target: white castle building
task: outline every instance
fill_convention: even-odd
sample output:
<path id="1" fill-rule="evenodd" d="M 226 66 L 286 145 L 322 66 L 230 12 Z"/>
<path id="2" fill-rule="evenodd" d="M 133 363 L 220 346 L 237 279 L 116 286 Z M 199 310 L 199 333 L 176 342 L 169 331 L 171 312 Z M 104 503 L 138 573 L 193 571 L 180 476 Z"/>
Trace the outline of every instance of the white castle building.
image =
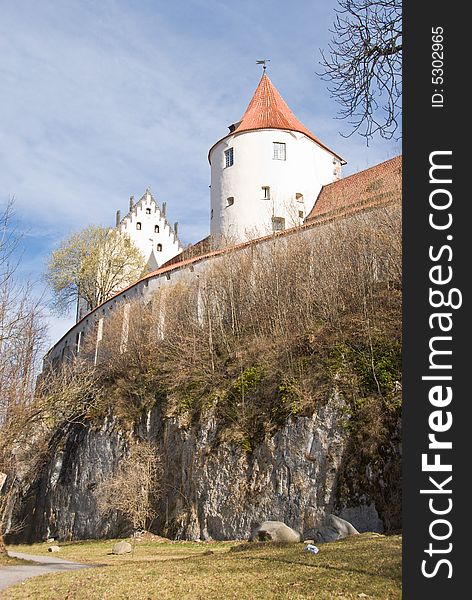
<path id="1" fill-rule="evenodd" d="M 118 210 L 116 217 L 116 226 L 119 232 L 130 238 L 141 252 L 150 272 L 153 271 L 182 251 L 183 247 L 178 237 L 178 222 L 171 226 L 166 217 L 166 202 L 160 208 L 148 187 L 143 195 L 136 204 L 133 197 L 130 198 L 129 213 L 122 220 Z"/>
<path id="2" fill-rule="evenodd" d="M 241 120 L 229 127 L 229 133 L 213 145 L 209 152 L 209 160 L 211 167 L 211 236 L 216 246 L 229 245 L 262 236 L 302 224 L 313 207 L 322 187 L 340 178 L 344 160 L 315 137 L 293 114 L 264 71 L 258 86 Z"/>
<path id="3" fill-rule="evenodd" d="M 179 281 L 198 280 L 199 274 L 228 253 L 242 251 L 250 244 L 264 245 L 280 236 L 290 235 L 315 236 L 318 229 L 337 219 L 349 218 L 355 214 L 398 202 L 401 198 L 401 157 L 397 157 L 346 178 L 341 179 L 341 167 L 346 161 L 320 141 L 294 116 L 264 71 L 258 86 L 241 120 L 229 127 L 230 132 L 213 145 L 208 156 L 211 168 L 211 199 L 210 236 L 184 250 L 179 240 L 177 222 L 172 228 L 167 220 L 165 203 L 160 207 L 148 189 L 137 203 L 131 197 L 129 213 L 122 219 L 118 210 L 116 221 L 117 230 L 130 237 L 141 252 L 151 271 L 92 310 L 80 307 L 77 322 L 45 355 L 45 368 L 53 368 L 81 351 L 83 336 L 95 335 L 95 363 L 99 358 L 101 341 L 105 333 L 104 323 L 118 303 L 124 303 L 123 339 L 126 343 L 130 304 L 137 299 L 149 301 L 155 291 L 173 285 Z"/>

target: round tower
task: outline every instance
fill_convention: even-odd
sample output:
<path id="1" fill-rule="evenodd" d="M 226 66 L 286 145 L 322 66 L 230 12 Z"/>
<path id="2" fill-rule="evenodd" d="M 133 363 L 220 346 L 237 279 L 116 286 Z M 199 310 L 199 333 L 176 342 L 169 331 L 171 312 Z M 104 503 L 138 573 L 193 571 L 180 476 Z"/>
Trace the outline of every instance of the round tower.
<path id="1" fill-rule="evenodd" d="M 216 245 L 232 244 L 252 239 L 301 224 L 314 205 L 322 186 L 332 182 L 340 177 L 341 166 L 345 161 L 316 138 L 293 114 L 264 71 L 262 77 L 242 120 L 229 127 L 229 133 L 213 145 L 209 152 L 209 160 L 211 167 L 211 216 L 210 231 Z"/>

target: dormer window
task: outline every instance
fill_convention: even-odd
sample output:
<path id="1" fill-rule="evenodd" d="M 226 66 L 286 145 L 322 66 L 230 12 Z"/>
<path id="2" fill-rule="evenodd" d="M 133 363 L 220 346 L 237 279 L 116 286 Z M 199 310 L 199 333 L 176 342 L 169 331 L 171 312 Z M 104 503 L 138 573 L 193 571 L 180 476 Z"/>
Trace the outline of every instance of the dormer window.
<path id="1" fill-rule="evenodd" d="M 227 200 L 226 206 L 229 207 L 233 205 L 234 203 L 234 197 L 228 197 Z"/>
<path id="2" fill-rule="evenodd" d="M 233 149 L 232 147 L 224 151 L 225 163 L 225 168 L 232 166 L 234 163 L 234 154 Z"/>
<path id="3" fill-rule="evenodd" d="M 268 186 L 264 186 L 262 187 L 263 193 L 263 199 L 270 199 L 270 187 Z"/>
<path id="4" fill-rule="evenodd" d="M 150 215 L 151 213 L 151 208 L 147 207 L 149 208 L 146 208 L 146 214 Z"/>
<path id="5" fill-rule="evenodd" d="M 281 160 L 285 161 L 286 159 L 286 143 L 274 142 L 273 145 L 273 159 L 276 160 Z"/>
<path id="6" fill-rule="evenodd" d="M 137 222 L 136 224 L 136 228 L 137 230 L 141 230 L 142 229 L 142 225 L 141 222 Z"/>
<path id="7" fill-rule="evenodd" d="M 159 231 L 159 225 L 155 225 L 154 227 L 154 231 L 155 233 L 159 233 L 160 229 Z"/>

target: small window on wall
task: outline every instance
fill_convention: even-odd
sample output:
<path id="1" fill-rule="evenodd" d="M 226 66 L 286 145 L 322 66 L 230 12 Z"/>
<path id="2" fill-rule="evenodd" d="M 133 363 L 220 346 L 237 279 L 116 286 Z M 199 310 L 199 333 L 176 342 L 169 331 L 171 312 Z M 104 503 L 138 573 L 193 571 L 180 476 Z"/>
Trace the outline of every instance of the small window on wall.
<path id="1" fill-rule="evenodd" d="M 142 229 L 142 225 L 141 222 L 137 222 L 136 224 L 136 228 L 137 230 L 141 230 Z"/>
<path id="2" fill-rule="evenodd" d="M 297 193 L 296 192 L 295 197 L 298 202 L 303 202 L 304 200 L 303 194 L 301 193 Z"/>
<path id="3" fill-rule="evenodd" d="M 279 231 L 281 231 L 285 229 L 285 219 L 281 217 L 273 217 L 272 220 L 272 227 L 274 232 Z"/>
<path id="4" fill-rule="evenodd" d="M 151 208 L 146 208 L 146 214 L 150 215 L 151 213 Z"/>
<path id="5" fill-rule="evenodd" d="M 286 143 L 274 142 L 273 145 L 273 159 L 276 160 L 286 160 Z"/>
<path id="6" fill-rule="evenodd" d="M 156 248 L 158 252 L 162 252 L 162 244 L 158 243 L 160 244 L 157 244 Z"/>
<path id="7" fill-rule="evenodd" d="M 303 219 L 304 217 L 304 212 L 302 211 L 298 211 L 298 214 L 299 218 Z"/>
<path id="8" fill-rule="evenodd" d="M 155 225 L 154 227 L 154 231 L 155 233 L 159 233 L 160 229 L 159 231 L 159 225 Z"/>
<path id="9" fill-rule="evenodd" d="M 224 154 L 225 160 L 225 168 L 232 166 L 234 163 L 234 157 L 233 148 L 228 148 L 230 149 L 225 150 Z"/>
<path id="10" fill-rule="evenodd" d="M 262 186 L 263 194 L 263 199 L 270 199 L 270 187 L 268 186 Z"/>
<path id="11" fill-rule="evenodd" d="M 213 219 L 214 211 L 215 210 L 211 209 L 211 219 Z"/>
<path id="12" fill-rule="evenodd" d="M 232 206 L 234 203 L 234 197 L 228 197 L 227 200 L 227 207 Z"/>

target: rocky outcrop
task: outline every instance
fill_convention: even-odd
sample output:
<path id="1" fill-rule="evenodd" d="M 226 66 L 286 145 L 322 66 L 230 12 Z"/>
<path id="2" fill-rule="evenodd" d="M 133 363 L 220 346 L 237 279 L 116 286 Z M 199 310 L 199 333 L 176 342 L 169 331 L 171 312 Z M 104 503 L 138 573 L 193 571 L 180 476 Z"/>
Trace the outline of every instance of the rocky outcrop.
<path id="1" fill-rule="evenodd" d="M 216 420 L 210 413 L 197 424 L 182 424 L 175 418 L 165 418 L 155 407 L 134 433 L 144 435 L 155 442 L 163 459 L 164 470 L 160 486 L 160 498 L 156 501 L 158 516 L 151 527 L 156 533 L 179 539 L 247 539 L 256 525 L 264 521 L 279 520 L 302 533 L 319 525 L 327 515 L 341 508 L 359 531 L 382 529 L 382 524 L 372 494 L 364 496 L 361 503 L 350 505 L 343 496 L 342 507 L 338 507 L 337 484 L 343 469 L 348 442 L 347 434 L 340 425 L 339 403 L 335 400 L 322 404 L 312 416 L 290 417 L 276 433 L 258 444 L 248 453 L 241 443 L 221 441 Z M 126 437 L 111 418 L 100 429 L 74 424 L 57 433 L 51 443 L 50 456 L 31 484 L 24 487 L 15 504 L 15 521 L 24 521 L 25 527 L 15 540 L 32 542 L 53 537 L 60 540 L 100 537 L 116 537 L 129 533 L 125 524 L 116 514 L 103 517 L 99 512 L 92 492 L 99 481 L 114 470 L 126 450 Z M 362 524 L 356 523 L 356 510 L 362 515 Z"/>

